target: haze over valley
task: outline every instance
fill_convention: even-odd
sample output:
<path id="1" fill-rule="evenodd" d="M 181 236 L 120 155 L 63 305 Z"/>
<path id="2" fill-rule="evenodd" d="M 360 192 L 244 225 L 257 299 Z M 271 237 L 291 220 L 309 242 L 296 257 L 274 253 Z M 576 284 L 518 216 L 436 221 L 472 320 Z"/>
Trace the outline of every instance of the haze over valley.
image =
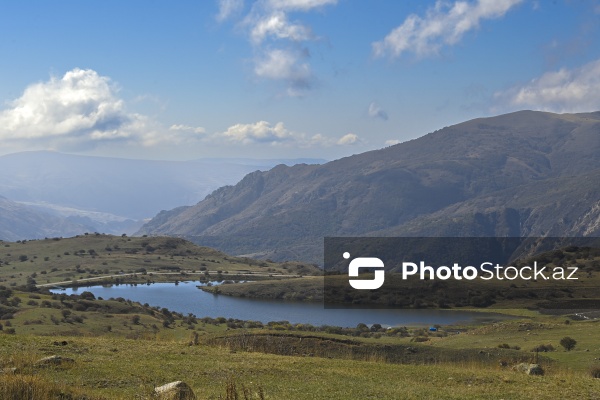
<path id="1" fill-rule="evenodd" d="M 0 156 L 0 193 L 4 198 L 1 207 L 0 240 L 19 240 L 58 236 L 68 237 L 87 232 L 99 232 L 117 234 L 133 234 L 147 220 L 160 211 L 183 205 L 194 204 L 219 187 L 236 183 L 247 173 L 258 170 L 266 170 L 280 163 L 312 162 L 317 163 L 325 161 L 314 159 L 203 159 L 191 161 L 160 161 L 87 156 L 38 151 L 18 153 Z"/>

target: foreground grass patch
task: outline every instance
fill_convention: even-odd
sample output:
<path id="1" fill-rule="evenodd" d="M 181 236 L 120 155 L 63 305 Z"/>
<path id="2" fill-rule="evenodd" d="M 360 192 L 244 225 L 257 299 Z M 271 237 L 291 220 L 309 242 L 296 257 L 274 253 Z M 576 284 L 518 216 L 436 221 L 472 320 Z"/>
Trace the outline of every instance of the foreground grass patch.
<path id="1" fill-rule="evenodd" d="M 178 341 L 134 340 L 118 338 L 69 338 L 69 345 L 56 348 L 50 338 L 2 335 L 0 339 L 0 358 L 3 368 L 13 367 L 16 354 L 29 354 L 28 360 L 54 354 L 76 359 L 72 368 L 48 368 L 33 371 L 36 379 L 83 391 L 88 395 L 112 399 L 148 398 L 154 387 L 176 380 L 184 380 L 192 387 L 200 399 L 213 399 L 224 398 L 228 385 L 232 380 L 255 391 L 262 390 L 266 399 L 327 399 L 360 398 L 395 399 L 442 398 L 446 399 L 483 398 L 496 399 L 500 396 L 513 399 L 595 398 L 600 391 L 600 380 L 585 375 L 556 370 L 544 377 L 530 376 L 508 369 L 476 363 L 417 365 L 397 365 L 384 363 L 309 357 L 291 357 L 249 352 L 233 352 L 224 347 L 203 345 L 193 346 Z M 13 379 L 3 375 L 0 379 Z"/>

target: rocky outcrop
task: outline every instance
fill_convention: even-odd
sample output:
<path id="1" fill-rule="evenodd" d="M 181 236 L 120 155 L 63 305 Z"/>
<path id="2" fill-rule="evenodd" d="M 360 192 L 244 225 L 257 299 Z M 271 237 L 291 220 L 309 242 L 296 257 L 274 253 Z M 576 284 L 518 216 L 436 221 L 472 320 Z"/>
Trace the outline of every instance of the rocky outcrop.
<path id="1" fill-rule="evenodd" d="M 155 388 L 155 393 L 158 399 L 163 400 L 196 400 L 197 398 L 192 389 L 189 385 L 182 381 L 175 381 Z"/>

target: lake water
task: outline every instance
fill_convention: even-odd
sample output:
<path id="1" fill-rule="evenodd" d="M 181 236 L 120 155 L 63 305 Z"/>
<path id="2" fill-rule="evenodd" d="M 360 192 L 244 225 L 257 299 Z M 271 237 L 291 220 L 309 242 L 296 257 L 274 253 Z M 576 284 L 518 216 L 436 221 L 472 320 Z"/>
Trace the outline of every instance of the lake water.
<path id="1" fill-rule="evenodd" d="M 196 288 L 202 283 L 190 281 L 177 284 L 171 283 L 156 283 L 148 285 L 115 285 L 108 287 L 98 286 L 74 288 L 63 290 L 51 290 L 55 293 L 77 294 L 88 290 L 96 296 L 106 299 L 120 297 L 138 302 L 166 308 L 185 314 L 192 313 L 198 317 L 221 317 L 265 322 L 286 320 L 292 323 L 308 323 L 316 326 L 327 325 L 354 327 L 361 322 L 368 325 L 376 323 L 387 326 L 448 324 L 473 321 L 492 316 L 492 314 L 449 310 L 431 310 L 427 309 L 415 310 L 369 309 L 325 309 L 321 303 L 293 302 L 239 298 L 208 293 Z M 498 319 L 503 318 L 495 314 L 493 317 Z"/>

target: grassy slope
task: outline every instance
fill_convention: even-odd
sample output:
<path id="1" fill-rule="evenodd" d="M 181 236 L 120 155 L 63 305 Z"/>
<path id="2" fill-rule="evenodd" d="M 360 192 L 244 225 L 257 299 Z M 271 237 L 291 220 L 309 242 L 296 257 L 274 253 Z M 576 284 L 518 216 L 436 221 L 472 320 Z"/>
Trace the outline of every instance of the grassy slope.
<path id="1" fill-rule="evenodd" d="M 566 325 L 564 317 L 544 316 L 532 312 L 514 311 L 521 318 L 480 327 L 461 327 L 462 334 L 431 335 L 425 343 L 413 343 L 414 332 L 408 337 L 388 336 L 385 332 L 376 337 L 352 337 L 316 332 L 293 332 L 284 348 L 275 344 L 266 350 L 269 354 L 235 349 L 217 339 L 238 335 L 287 335 L 276 326 L 269 330 L 227 328 L 227 323 L 215 324 L 198 320 L 193 323 L 181 315 L 174 314 L 168 327 L 162 326 L 166 318 L 162 311 L 126 301 L 90 301 L 86 303 L 80 299 L 14 291 L 5 302 L 17 304 L 14 319 L 0 321 L 4 329 L 0 335 L 0 368 L 19 367 L 19 375 L 0 375 L 0 389 L 14 379 L 39 380 L 38 384 L 46 388 L 64 387 L 99 398 L 112 399 L 150 398 L 153 387 L 175 380 L 183 380 L 192 386 L 200 399 L 215 399 L 225 395 L 227 382 L 233 381 L 257 391 L 262 388 L 269 399 L 403 398 L 486 399 L 509 398 L 513 399 L 600 398 L 600 380 L 591 378 L 587 369 L 600 363 L 600 324 L 595 321 L 573 321 Z M 209 269 L 251 270 L 272 273 L 297 270 L 295 266 L 244 264 L 237 259 L 181 241 L 173 249 L 166 238 L 126 238 L 92 235 L 78 238 L 10 244 L 0 250 L 2 286 L 21 285 L 35 271 L 40 278 L 43 267 L 50 282 L 82 277 L 74 268 L 75 263 L 92 270 L 108 264 L 109 272 L 126 272 L 139 266 L 147 267 L 178 266 L 196 270 L 199 263 L 211 263 Z M 355 361 L 338 354 L 331 358 L 302 355 L 302 348 L 311 342 L 301 336 L 315 337 L 313 346 L 327 350 L 332 338 L 348 347 L 367 346 L 367 350 L 398 346 L 411 347 L 422 360 L 403 365 L 386 363 L 376 356 L 370 361 Z M 530 376 L 498 366 L 498 360 L 511 358 L 531 359 L 534 355 L 528 350 L 539 344 L 552 344 L 558 351 L 545 353 L 542 362 L 547 371 L 546 377 Z M 47 355 L 61 355 L 76 360 L 73 366 L 34 370 L 32 362 Z M 565 352 L 558 343 L 563 336 L 571 336 L 579 342 L 574 351 Z M 98 255 L 72 255 L 79 249 L 95 249 Z M 141 250 L 142 242 L 148 240 L 155 250 L 149 254 Z M 501 343 L 522 347 L 521 351 L 496 348 Z M 438 354 L 456 355 L 454 361 L 441 362 Z M 160 262 L 145 263 L 146 258 L 161 256 Z M 195 332 L 199 337 L 199 345 L 189 345 Z M 21 254 L 26 255 L 35 262 L 18 261 Z M 116 252 L 104 249 L 116 245 L 122 248 Z M 59 262 L 43 261 L 52 254 Z M 50 265 L 60 269 L 50 274 Z M 140 317 L 138 324 L 132 319 L 136 314 Z M 278 355 L 283 353 L 298 354 L 294 356 Z M 468 353 L 476 357 L 460 357 Z M 446 327 L 450 332 L 458 327 Z"/>
<path id="2" fill-rule="evenodd" d="M 233 379 L 238 383 L 256 389 L 261 386 L 269 399 L 321 399 L 366 398 L 388 399 L 407 398 L 440 398 L 449 399 L 482 398 L 497 399 L 500 394 L 505 398 L 517 399 L 596 398 L 600 390 L 600 381 L 578 374 L 555 370 L 544 377 L 530 376 L 510 370 L 495 368 L 483 368 L 477 364 L 453 365 L 396 365 L 372 362 L 302 357 L 290 357 L 256 353 L 232 352 L 223 348 L 208 346 L 192 346 L 176 341 L 135 340 L 103 338 L 73 338 L 67 346 L 55 349 L 50 338 L 2 336 L 0 350 L 3 359 L 19 354 L 20 359 L 31 359 L 50 354 L 58 354 L 75 359 L 75 367 L 42 370 L 39 374 L 50 381 L 62 382 L 70 386 L 85 388 L 87 393 L 113 399 L 128 399 L 147 396 L 153 387 L 168 382 L 182 379 L 192 386 L 201 399 L 214 399 L 223 394 L 227 381 Z"/>
<path id="3" fill-rule="evenodd" d="M 146 271 L 146 275 L 137 277 L 137 281 L 182 280 L 186 276 L 168 275 L 184 271 L 193 278 L 204 275 L 204 269 L 213 272 L 213 278 L 216 270 L 231 273 L 239 271 L 268 275 L 273 274 L 309 274 L 319 272 L 314 266 L 298 263 L 273 263 L 229 256 L 213 249 L 197 246 L 182 239 L 159 237 L 122 237 L 100 234 L 91 234 L 65 239 L 50 239 L 30 241 L 16 243 L 0 242 L 0 278 L 5 286 L 24 285 L 27 281 L 27 277 L 35 273 L 34 279 L 39 284 L 86 279 L 116 274 L 125 274 Z M 132 277 L 120 276 L 120 280 L 136 281 Z"/>

